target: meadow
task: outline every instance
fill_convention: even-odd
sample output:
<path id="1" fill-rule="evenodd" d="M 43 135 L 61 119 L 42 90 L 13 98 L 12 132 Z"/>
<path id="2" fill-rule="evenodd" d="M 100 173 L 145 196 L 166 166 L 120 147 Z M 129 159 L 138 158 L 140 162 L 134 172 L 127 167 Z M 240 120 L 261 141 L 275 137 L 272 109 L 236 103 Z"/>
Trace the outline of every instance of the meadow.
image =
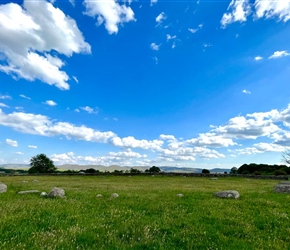
<path id="1" fill-rule="evenodd" d="M 289 249 L 290 243 L 290 212 L 289 208 L 290 200 L 290 194 L 273 193 L 273 187 L 280 181 L 274 180 L 262 180 L 231 177 L 212 180 L 208 178 L 160 176 L 40 176 L 0 176 L 0 181 L 8 185 L 8 192 L 0 194 L 0 249 L 120 249 L 235 249 Z M 49 192 L 53 187 L 63 188 L 66 192 L 66 198 L 61 198 L 52 199 L 41 197 L 37 194 L 17 194 L 18 191 L 33 189 Z M 241 197 L 237 199 L 221 199 L 213 196 L 213 192 L 231 189 L 239 191 Z M 120 197 L 113 199 L 109 198 L 112 193 L 118 193 Z M 99 199 L 96 194 L 103 194 Z M 32 182 L 35 178 L 39 182 Z M 176 196 L 183 193 L 183 197 Z"/>

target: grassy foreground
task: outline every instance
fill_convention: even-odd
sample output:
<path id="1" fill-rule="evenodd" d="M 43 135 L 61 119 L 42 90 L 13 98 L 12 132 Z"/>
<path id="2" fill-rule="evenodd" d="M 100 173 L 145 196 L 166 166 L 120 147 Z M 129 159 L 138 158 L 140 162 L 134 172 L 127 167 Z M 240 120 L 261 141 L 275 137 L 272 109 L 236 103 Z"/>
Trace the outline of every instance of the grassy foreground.
<path id="1" fill-rule="evenodd" d="M 121 176 L 39 176 L 35 177 L 27 176 L 15 176 L 13 177 L 0 177 L 0 181 L 8 185 L 8 192 L 0 194 L 0 249 L 135 249 L 268 249 L 289 249 L 290 243 L 290 212 L 289 208 L 290 200 L 290 195 L 273 193 L 273 187 L 280 181 L 274 180 L 263 180 L 231 178 L 221 178 L 215 181 L 204 178 L 199 178 L 135 176 L 131 177 Z M 23 190 L 35 189 L 48 192 L 55 186 L 63 188 L 66 192 L 66 199 L 49 199 L 41 197 L 37 194 L 29 194 L 21 195 L 16 192 Z M 213 196 L 214 192 L 233 188 L 240 192 L 241 197 L 236 200 L 220 199 Z M 117 192 L 120 196 L 115 199 L 110 199 L 110 194 Z M 177 197 L 177 193 L 182 193 L 184 197 Z M 103 194 L 102 198 L 96 198 L 97 194 Z M 35 178 L 39 182 L 32 182 Z"/>

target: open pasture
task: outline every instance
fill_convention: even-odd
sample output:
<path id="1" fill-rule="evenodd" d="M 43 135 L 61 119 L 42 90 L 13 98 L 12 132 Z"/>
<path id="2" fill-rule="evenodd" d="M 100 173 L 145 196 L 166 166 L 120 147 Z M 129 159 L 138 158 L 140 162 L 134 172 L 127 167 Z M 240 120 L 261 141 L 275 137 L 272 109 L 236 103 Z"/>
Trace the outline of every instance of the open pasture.
<path id="1" fill-rule="evenodd" d="M 280 181 L 274 180 L 263 180 L 239 178 L 220 178 L 214 181 L 207 178 L 156 176 L 40 176 L 9 176 L 0 177 L 0 181 L 8 185 L 8 192 L 0 194 L 0 249 L 136 249 L 275 249 L 289 249 L 290 243 L 290 194 L 273 193 L 273 187 Z M 52 199 L 41 197 L 37 194 L 16 194 L 20 190 L 36 190 L 49 192 L 54 187 L 64 188 L 67 197 Z M 241 197 L 237 199 L 221 199 L 213 196 L 214 192 L 231 189 L 239 191 Z M 112 193 L 119 193 L 119 198 L 110 198 Z M 184 194 L 178 198 L 177 194 Z M 102 193 L 102 197 L 96 196 Z"/>

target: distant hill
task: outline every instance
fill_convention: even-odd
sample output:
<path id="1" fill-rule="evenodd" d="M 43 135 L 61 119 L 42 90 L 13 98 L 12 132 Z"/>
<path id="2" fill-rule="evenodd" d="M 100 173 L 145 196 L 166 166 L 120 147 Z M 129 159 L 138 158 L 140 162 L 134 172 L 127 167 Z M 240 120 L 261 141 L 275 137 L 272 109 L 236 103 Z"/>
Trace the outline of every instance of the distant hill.
<path id="1" fill-rule="evenodd" d="M 115 170 L 122 170 L 124 171 L 129 170 L 132 168 L 139 169 L 137 170 L 144 171 L 152 166 L 123 166 L 113 165 L 109 166 L 97 165 L 87 165 L 69 164 L 65 164 L 63 165 L 56 165 L 56 166 L 60 171 L 65 170 L 84 170 L 92 168 L 99 171 L 103 172 L 107 171 L 112 172 Z M 200 173 L 202 172 L 202 168 L 196 168 L 180 167 L 164 166 L 160 166 L 161 171 L 165 172 L 182 173 Z M 30 165 L 28 164 L 0 164 L 0 169 L 13 170 L 25 170 L 29 169 Z M 225 172 L 229 173 L 230 169 L 215 168 L 210 170 L 211 173 L 223 173 Z"/>

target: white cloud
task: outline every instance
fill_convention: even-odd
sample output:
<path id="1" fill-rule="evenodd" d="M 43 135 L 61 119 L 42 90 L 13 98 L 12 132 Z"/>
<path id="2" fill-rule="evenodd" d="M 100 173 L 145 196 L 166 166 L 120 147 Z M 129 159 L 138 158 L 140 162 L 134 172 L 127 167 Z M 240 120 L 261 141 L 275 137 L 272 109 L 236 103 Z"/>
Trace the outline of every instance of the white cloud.
<path id="1" fill-rule="evenodd" d="M 227 25 L 237 21 L 242 22 L 246 21 L 247 16 L 250 14 L 250 9 L 249 0 L 232 0 L 229 6 L 228 7 L 228 12 L 224 14 L 221 20 L 221 24 L 224 29 Z"/>
<path id="2" fill-rule="evenodd" d="M 150 4 L 151 6 L 157 3 L 159 1 L 157 0 L 150 0 Z"/>
<path id="3" fill-rule="evenodd" d="M 31 98 L 26 96 L 22 94 L 19 95 L 19 96 L 25 99 L 31 100 Z"/>
<path id="4" fill-rule="evenodd" d="M 290 55 L 290 53 L 286 51 L 277 51 L 272 54 L 274 55 L 269 56 L 269 59 L 275 59 L 283 57 L 288 56 Z"/>
<path id="5" fill-rule="evenodd" d="M 12 97 L 8 95 L 0 95 L 0 99 L 4 100 L 5 99 L 12 99 Z M 0 7 L 1 7 L 1 6 L 0 5 Z"/>
<path id="6" fill-rule="evenodd" d="M 250 94 L 252 93 L 248 90 L 244 89 L 242 92 L 245 94 Z"/>
<path id="7" fill-rule="evenodd" d="M 162 22 L 167 19 L 167 18 L 164 12 L 162 12 L 156 17 L 155 21 L 156 19 L 157 25 L 161 25 Z"/>
<path id="8" fill-rule="evenodd" d="M 200 24 L 199 23 L 198 28 L 193 29 L 195 28 L 188 28 L 188 31 L 192 33 L 196 33 L 198 30 L 202 29 L 203 25 L 204 24 Z"/>
<path id="9" fill-rule="evenodd" d="M 97 24 L 100 25 L 104 22 L 105 23 L 105 27 L 107 30 L 109 34 L 118 33 L 119 25 L 123 25 L 123 23 L 126 23 L 131 21 L 135 21 L 134 14 L 133 10 L 125 5 L 121 5 L 116 2 L 118 1 L 113 0 L 99 1 L 95 1 L 85 0 L 84 3 L 86 10 L 85 14 L 92 17 L 96 17 L 97 15 Z"/>
<path id="10" fill-rule="evenodd" d="M 157 63 L 158 65 L 158 58 L 157 57 L 153 57 L 153 59 L 156 65 Z"/>
<path id="11" fill-rule="evenodd" d="M 64 136 L 68 139 L 72 139 L 88 141 L 95 142 L 106 142 L 111 138 L 116 136 L 113 132 L 109 131 L 105 132 L 101 132 L 85 126 L 76 126 L 72 124 L 65 122 L 57 122 L 50 120 L 47 116 L 31 114 L 31 113 L 18 112 L 14 112 L 6 115 L 0 108 L 0 125 L 10 127 L 18 131 L 26 134 L 30 134 L 46 136 Z"/>
<path id="12" fill-rule="evenodd" d="M 8 107 L 10 106 L 5 105 L 7 104 L 1 103 L 0 102 L 0 107 L 10 108 Z"/>
<path id="13" fill-rule="evenodd" d="M 264 58 L 260 56 L 256 56 L 254 59 L 255 61 L 259 61 L 263 59 Z"/>
<path id="14" fill-rule="evenodd" d="M 243 155 L 244 154 L 248 155 L 255 154 L 260 154 L 266 152 L 281 152 L 285 151 L 285 147 L 283 147 L 283 146 L 271 143 L 256 143 L 258 144 L 254 144 L 253 147 L 243 148 L 245 149 L 240 149 L 236 150 L 236 152 Z"/>
<path id="15" fill-rule="evenodd" d="M 192 33 L 196 33 L 198 30 L 199 29 L 188 28 L 188 31 Z"/>
<path id="16" fill-rule="evenodd" d="M 157 51 L 158 51 L 161 45 L 162 44 L 158 45 L 155 43 L 151 43 L 150 46 L 151 49 Z"/>
<path id="17" fill-rule="evenodd" d="M 24 155 L 24 153 L 22 152 L 15 152 L 15 154 L 20 155 Z"/>
<path id="18" fill-rule="evenodd" d="M 168 135 L 162 134 L 158 137 L 162 140 L 174 141 L 177 139 L 173 136 L 175 135 Z"/>
<path id="19" fill-rule="evenodd" d="M 14 147 L 18 147 L 18 142 L 16 140 L 6 139 L 6 144 Z"/>
<path id="20" fill-rule="evenodd" d="M 48 101 L 44 102 L 44 104 L 51 106 L 55 106 L 58 104 L 52 100 L 46 100 Z"/>
<path id="21" fill-rule="evenodd" d="M 35 1 L 24 0 L 23 7 L 14 3 L 5 4 L 0 6 L 0 51 L 5 56 L 0 63 L 0 71 L 10 75 L 15 78 L 23 78 L 29 81 L 33 81 L 38 79 L 50 85 L 54 85 L 59 88 L 65 90 L 69 89 L 68 81 L 69 77 L 66 72 L 59 70 L 65 63 L 57 57 L 48 53 L 55 51 L 68 57 L 72 56 L 73 53 L 90 52 L 90 45 L 86 43 L 74 20 L 63 13 L 60 9 L 56 8 L 50 3 L 43 0 Z"/>
<path id="22" fill-rule="evenodd" d="M 248 0 L 232 0 L 228 8 L 228 12 L 224 14 L 221 20 L 221 24 L 224 29 L 227 25 L 237 21 L 242 22 L 246 22 L 247 16 L 251 14 L 251 11 L 254 15 L 254 18 L 259 19 L 264 17 L 268 19 L 268 18 L 272 18 L 277 17 L 281 21 L 287 22 L 290 18 L 290 2 L 286 0 L 278 0 L 274 1 L 270 0 L 255 0 L 254 4 L 250 4 Z"/>
<path id="23" fill-rule="evenodd" d="M 28 145 L 29 148 L 36 149 L 37 147 L 38 146 L 32 145 Z"/>
<path id="24" fill-rule="evenodd" d="M 168 34 L 166 35 L 167 41 L 176 39 L 176 35 L 170 36 L 172 35 Z"/>
<path id="25" fill-rule="evenodd" d="M 256 14 L 257 18 L 261 18 L 265 16 L 267 18 L 271 18 L 276 16 L 280 19 L 278 20 L 282 20 L 285 22 L 289 20 L 290 18 L 290 2 L 286 0 L 278 0 L 274 1 L 264 0 L 256 0 L 255 3 Z"/>
<path id="26" fill-rule="evenodd" d="M 207 133 L 199 134 L 199 137 L 197 138 L 190 139 L 185 141 L 186 144 L 198 146 L 202 146 L 221 147 L 227 147 L 232 146 L 237 144 L 231 140 L 233 139 L 226 137 L 228 136 L 220 135 L 217 133 L 209 132 Z"/>
<path id="27" fill-rule="evenodd" d="M 159 150 L 162 146 L 164 142 L 160 140 L 154 140 L 150 141 L 142 139 L 142 140 L 135 139 L 134 137 L 130 136 L 122 138 L 118 137 L 115 137 L 111 138 L 110 143 L 115 146 L 119 147 L 132 148 L 137 148 L 155 150 Z"/>
<path id="28" fill-rule="evenodd" d="M 90 114 L 97 114 L 99 112 L 97 107 L 96 109 L 95 107 L 95 109 L 88 106 L 84 106 L 86 107 L 80 107 L 80 109 L 85 111 L 89 113 Z M 80 112 L 78 111 L 74 110 L 77 112 Z"/>
<path id="29" fill-rule="evenodd" d="M 73 76 L 71 77 L 76 81 L 74 82 L 79 83 L 78 79 L 76 78 L 78 77 Z"/>

